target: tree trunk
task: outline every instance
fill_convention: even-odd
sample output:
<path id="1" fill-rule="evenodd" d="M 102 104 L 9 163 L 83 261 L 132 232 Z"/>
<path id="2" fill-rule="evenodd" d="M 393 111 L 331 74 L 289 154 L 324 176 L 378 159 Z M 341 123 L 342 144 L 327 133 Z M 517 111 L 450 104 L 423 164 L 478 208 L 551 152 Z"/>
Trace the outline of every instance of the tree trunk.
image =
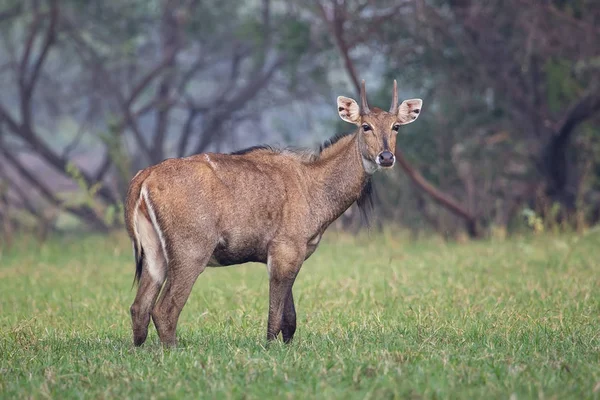
<path id="1" fill-rule="evenodd" d="M 569 165 L 568 156 L 571 133 L 564 135 L 555 135 L 548 143 L 543 150 L 542 159 L 543 173 L 545 177 L 546 185 L 546 194 L 551 201 L 558 203 L 564 208 L 567 213 L 574 211 L 576 204 L 576 196 L 569 184 L 569 174 L 571 166 Z"/>
<path id="2" fill-rule="evenodd" d="M 542 171 L 546 181 L 546 193 L 550 200 L 554 202 L 558 202 L 565 210 L 568 215 L 576 209 L 576 189 L 574 185 L 570 185 L 570 167 L 568 157 L 569 146 L 578 126 L 591 117 L 600 110 L 600 85 L 596 84 L 592 84 L 589 92 L 571 106 L 544 148 L 541 157 Z"/>
<path id="3" fill-rule="evenodd" d="M 451 212 L 465 221 L 466 230 L 471 238 L 480 238 L 482 235 L 476 216 L 472 214 L 457 202 L 454 198 L 438 189 L 426 180 L 404 157 L 401 151 L 397 147 L 396 152 L 396 158 L 401 167 L 414 184 L 421 190 L 425 192 L 439 204 Z"/>

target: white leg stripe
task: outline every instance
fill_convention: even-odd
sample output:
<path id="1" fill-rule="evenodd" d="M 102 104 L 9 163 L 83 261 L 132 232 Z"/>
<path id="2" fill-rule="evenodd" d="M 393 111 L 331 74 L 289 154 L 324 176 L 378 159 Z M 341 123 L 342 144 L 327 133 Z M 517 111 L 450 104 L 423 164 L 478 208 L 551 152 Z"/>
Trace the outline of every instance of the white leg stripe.
<path id="1" fill-rule="evenodd" d="M 144 199 L 147 206 L 149 216 L 150 216 L 154 229 L 157 234 L 160 241 L 165 259 L 168 262 L 169 259 L 166 247 L 166 243 L 162 232 L 157 221 L 156 215 L 153 208 L 152 204 L 149 199 L 147 189 L 144 185 L 141 190 L 141 195 Z"/>
<path id="2" fill-rule="evenodd" d="M 138 211 L 141 200 L 141 195 L 136 202 L 133 213 L 133 224 L 134 236 L 136 240 L 136 244 L 138 251 L 141 251 L 141 247 L 139 231 L 138 224 Z M 135 253 L 135 248 L 134 251 Z"/>
<path id="3" fill-rule="evenodd" d="M 142 217 L 137 220 L 138 228 L 140 235 L 140 241 L 143 247 L 145 264 L 144 265 L 148 273 L 155 282 L 163 282 L 165 277 L 166 269 L 166 264 L 158 237 L 151 223 L 146 218 Z"/>

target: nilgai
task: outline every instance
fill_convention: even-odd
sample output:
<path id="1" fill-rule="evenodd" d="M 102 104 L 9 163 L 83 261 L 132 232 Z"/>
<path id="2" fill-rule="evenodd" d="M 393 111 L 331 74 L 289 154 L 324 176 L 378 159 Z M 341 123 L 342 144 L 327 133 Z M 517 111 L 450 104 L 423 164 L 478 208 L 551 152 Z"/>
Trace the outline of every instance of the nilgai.
<path id="1" fill-rule="evenodd" d="M 292 291 L 292 286 L 303 263 L 316 249 L 326 228 L 356 201 L 365 200 L 370 184 L 370 176 L 381 168 L 391 168 L 395 162 L 396 135 L 400 127 L 416 120 L 421 110 L 422 99 L 406 100 L 398 105 L 397 86 L 394 80 L 393 100 L 389 111 L 368 107 L 363 80 L 360 95 L 361 105 L 351 98 L 337 97 L 338 114 L 344 121 L 357 125 L 355 132 L 333 138 L 313 153 L 260 146 L 228 154 L 206 153 L 178 159 L 169 159 L 140 171 L 131 181 L 126 200 L 125 215 L 127 229 L 133 243 L 136 265 L 135 278 L 138 282 L 138 291 L 130 310 L 132 319 L 134 345 L 142 345 L 146 339 L 151 316 L 163 345 L 175 345 L 177 321 L 197 278 L 207 266 L 225 266 L 250 262 L 266 263 L 269 276 L 269 302 L 267 340 L 274 340 L 281 331 L 284 343 L 291 341 L 296 330 L 296 315 Z"/>

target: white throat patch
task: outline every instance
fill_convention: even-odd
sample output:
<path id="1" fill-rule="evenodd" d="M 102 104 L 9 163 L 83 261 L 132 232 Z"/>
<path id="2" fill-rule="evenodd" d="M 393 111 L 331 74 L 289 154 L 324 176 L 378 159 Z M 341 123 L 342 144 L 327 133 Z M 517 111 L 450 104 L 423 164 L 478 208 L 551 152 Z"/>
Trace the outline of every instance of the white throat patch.
<path id="1" fill-rule="evenodd" d="M 371 160 L 368 159 L 363 156 L 361 156 L 363 165 L 365 172 L 369 175 L 371 175 L 377 171 L 380 167 L 379 165 Z"/>

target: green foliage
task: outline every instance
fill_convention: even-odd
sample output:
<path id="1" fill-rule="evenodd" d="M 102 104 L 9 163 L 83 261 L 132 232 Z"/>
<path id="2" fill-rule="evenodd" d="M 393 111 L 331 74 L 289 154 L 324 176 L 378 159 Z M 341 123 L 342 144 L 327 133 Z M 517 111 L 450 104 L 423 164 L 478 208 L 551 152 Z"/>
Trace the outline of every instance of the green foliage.
<path id="1" fill-rule="evenodd" d="M 237 26 L 234 33 L 236 38 L 239 39 L 248 40 L 254 44 L 255 46 L 259 46 L 262 42 L 264 37 L 264 30 L 261 21 L 257 17 L 253 17 L 241 21 L 240 25 Z"/>
<path id="2" fill-rule="evenodd" d="M 268 285 L 264 266 L 254 265 L 208 269 L 198 280 L 179 321 L 180 348 L 163 351 L 152 326 L 148 342 L 140 350 L 132 347 L 128 309 L 136 293 L 130 290 L 134 267 L 129 242 L 124 236 L 55 239 L 41 246 L 23 237 L 0 261 L 0 397 L 5 398 L 240 398 L 255 399 L 276 398 L 371 399 L 390 398 L 597 398 L 600 376 L 598 324 L 600 269 L 597 254 L 600 237 L 594 234 L 581 239 L 565 236 L 547 236 L 513 239 L 493 244 L 482 242 L 460 246 L 436 241 L 409 243 L 388 235 L 355 238 L 326 236 L 321 247 L 305 265 L 294 288 L 298 314 L 298 329 L 294 343 L 288 346 L 278 343 L 264 348 Z"/>
<path id="3" fill-rule="evenodd" d="M 75 193 L 69 192 L 68 197 L 62 203 L 62 207 L 72 206 L 73 207 L 84 205 L 93 210 L 98 215 L 102 216 L 105 223 L 109 226 L 122 226 L 124 222 L 123 204 L 120 200 L 117 204 L 111 204 L 107 206 L 103 206 L 99 199 L 95 196 L 102 186 L 102 182 L 98 182 L 90 186 L 84 178 L 79 168 L 74 163 L 69 162 L 66 169 L 66 173 L 76 182 L 79 187 L 80 191 Z M 119 165 L 118 159 L 115 159 L 115 165 Z"/>
<path id="4" fill-rule="evenodd" d="M 525 217 L 527 225 L 534 233 L 540 233 L 544 232 L 544 222 L 542 218 L 535 213 L 535 211 L 529 208 L 525 208 L 522 212 L 522 215 Z"/>
<path id="5" fill-rule="evenodd" d="M 286 18 L 281 21 L 281 26 L 278 32 L 277 39 L 277 48 L 290 60 L 290 68 L 297 68 L 298 64 L 303 56 L 305 55 L 311 45 L 310 30 L 310 26 L 308 22 L 297 19 L 292 19 Z"/>
<path id="6" fill-rule="evenodd" d="M 80 34 L 87 45 L 92 47 L 94 51 L 108 62 L 122 62 L 128 58 L 135 57 L 140 46 L 149 41 L 149 34 L 160 18 L 160 2 L 156 1 L 135 0 L 103 2 L 92 2 L 77 0 L 69 0 L 63 6 L 65 11 L 76 14 L 78 20 L 85 21 L 80 30 Z M 118 61 L 111 61 L 117 57 Z"/>
<path id="7" fill-rule="evenodd" d="M 96 200 L 95 197 L 98 191 L 101 187 L 101 183 L 98 182 L 90 186 L 88 184 L 80 170 L 73 162 L 69 162 L 66 167 L 66 172 L 77 184 L 80 190 L 79 195 L 81 196 L 76 196 L 70 195 L 63 203 L 64 206 L 70 206 L 85 205 L 90 208 L 94 208 L 96 204 Z"/>
<path id="8" fill-rule="evenodd" d="M 193 9 L 194 13 L 187 21 L 185 27 L 187 34 L 196 41 L 206 41 L 215 39 L 233 33 L 234 36 L 245 29 L 252 29 L 248 26 L 241 27 L 244 23 L 242 17 L 249 14 L 243 12 L 244 5 L 254 11 L 250 14 L 255 14 L 256 8 L 230 0 L 214 0 L 198 2 Z M 245 39 L 241 34 L 238 38 Z"/>
<path id="9" fill-rule="evenodd" d="M 131 161 L 131 157 L 123 143 L 121 128 L 119 125 L 120 121 L 116 119 L 110 119 L 108 125 L 108 131 L 104 133 L 99 134 L 99 137 L 106 146 L 109 156 L 116 168 L 120 179 L 125 182 L 130 179 Z"/>
<path id="10" fill-rule="evenodd" d="M 104 221 L 107 226 L 122 226 L 125 224 L 124 217 L 124 208 L 123 204 L 120 200 L 116 205 L 112 204 L 107 206 L 104 214 Z"/>
<path id="11" fill-rule="evenodd" d="M 323 138 L 352 128 L 335 117 L 333 99 L 339 94 L 349 95 L 348 72 L 331 28 L 323 20 L 316 3 L 306 3 L 218 0 L 171 2 L 155 0 L 102 1 L 66 0 L 60 2 L 58 33 L 33 91 L 33 131 L 59 156 L 83 120 L 83 138 L 70 154 L 89 150 L 101 137 L 118 172 L 118 191 L 124 194 L 131 171 L 131 155 L 125 147 L 132 135 L 131 124 L 119 109 L 141 81 L 151 76 L 130 108 L 143 140 L 151 148 L 157 123 L 156 112 L 167 103 L 174 105 L 168 113 L 162 151 L 155 154 L 174 155 L 188 107 L 197 108 L 189 147 L 194 145 L 206 122 L 215 115 L 222 119 L 223 134 L 211 136 L 225 152 L 235 136 L 246 141 L 279 141 L 297 144 L 317 135 Z M 359 79 L 367 78 L 370 102 L 388 108 L 392 78 L 400 81 L 400 97 L 423 97 L 425 106 L 419 122 L 402 128 L 397 145 L 425 178 L 480 217 L 483 225 L 504 224 L 525 205 L 536 203 L 533 185 L 553 183 L 543 163 L 545 146 L 570 105 L 596 81 L 600 60 L 591 35 L 599 10 L 596 0 L 553 0 L 549 3 L 509 1 L 475 2 L 436 0 L 423 2 L 417 7 L 391 0 L 377 2 L 348 1 L 325 5 L 327 15 L 339 19 L 350 58 Z M 0 22 L 1 64 L 6 66 L 0 75 L 4 95 L 2 102 L 19 123 L 19 67 L 29 76 L 42 45 L 47 19 L 40 25 L 28 65 L 22 62 L 30 23 L 47 11 L 50 1 L 23 2 L 23 14 Z M 593 215 L 600 182 L 597 118 L 591 117 L 577 128 L 578 140 L 571 140 L 565 192 L 584 182 L 577 204 Z M 388 207 L 377 211 L 391 223 L 410 223 L 410 227 L 423 225 L 423 210 L 432 202 L 399 173 L 382 178 Z M 90 206 L 107 221 L 118 221 L 120 205 L 106 207 L 93 198 L 100 186 L 88 187 L 73 164 L 68 171 L 80 188 L 66 200 L 66 204 Z M 161 61 L 166 44 L 171 43 L 171 28 L 177 30 L 180 47 L 175 63 L 156 76 L 148 75 Z M 265 71 L 280 56 L 284 61 L 274 74 L 249 95 L 241 91 L 250 83 L 263 82 L 257 71 Z M 454 217 L 437 207 L 426 221 L 441 230 L 438 219 Z M 126 124 L 120 128 L 103 113 L 113 113 Z M 336 130 L 321 122 L 327 114 L 337 121 Z M 16 0 L 4 0 L 1 13 L 20 3 Z M 223 113 L 228 102 L 246 97 L 245 101 Z M 549 201 L 573 198 L 570 193 L 562 193 Z M 246 129 L 247 123 L 259 123 L 261 129 Z M 161 85 L 170 101 L 162 102 Z M 149 158 L 146 154 L 135 167 L 141 167 Z M 328 99 L 327 108 L 322 108 L 321 96 Z M 592 170 L 583 180 L 580 170 Z M 167 28 L 173 16 L 178 23 Z M 270 14 L 269 25 L 265 26 L 265 16 Z M 472 186 L 466 196 L 467 179 Z"/>
<path id="12" fill-rule="evenodd" d="M 553 112 L 559 112 L 567 109 L 580 90 L 579 84 L 573 76 L 573 61 L 565 59 L 555 59 L 546 61 L 545 69 L 547 88 L 548 105 Z"/>
<path id="13" fill-rule="evenodd" d="M 593 4 L 594 0 L 552 0 L 551 2 L 557 7 L 563 11 L 571 16 L 575 17 L 576 19 L 580 19 L 587 10 L 586 9 L 589 5 Z"/>

